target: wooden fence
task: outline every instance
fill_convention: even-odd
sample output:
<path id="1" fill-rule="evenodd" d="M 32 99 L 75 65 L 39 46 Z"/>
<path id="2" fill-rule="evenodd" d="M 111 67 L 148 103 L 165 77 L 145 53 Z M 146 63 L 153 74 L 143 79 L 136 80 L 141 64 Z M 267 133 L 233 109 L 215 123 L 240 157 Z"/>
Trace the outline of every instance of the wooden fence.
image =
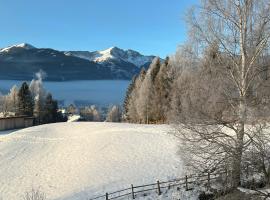
<path id="1" fill-rule="evenodd" d="M 186 190 L 187 191 L 193 189 L 194 184 L 197 184 L 202 185 L 202 184 L 206 185 L 206 187 L 210 188 L 212 180 L 216 180 L 220 178 L 225 182 L 226 186 L 228 181 L 228 176 L 227 172 L 217 172 L 213 173 L 207 172 L 209 173 L 195 174 L 187 175 L 184 177 L 167 181 L 158 181 L 155 183 L 145 185 L 135 186 L 133 184 L 128 188 L 120 190 L 114 192 L 106 193 L 103 195 L 94 197 L 89 199 L 90 200 L 108 200 L 119 199 L 125 197 L 129 197 L 133 199 L 137 199 L 135 198 L 141 196 L 146 196 L 150 193 L 156 192 L 159 195 L 171 189 L 175 189 L 179 190 L 182 188 Z"/>

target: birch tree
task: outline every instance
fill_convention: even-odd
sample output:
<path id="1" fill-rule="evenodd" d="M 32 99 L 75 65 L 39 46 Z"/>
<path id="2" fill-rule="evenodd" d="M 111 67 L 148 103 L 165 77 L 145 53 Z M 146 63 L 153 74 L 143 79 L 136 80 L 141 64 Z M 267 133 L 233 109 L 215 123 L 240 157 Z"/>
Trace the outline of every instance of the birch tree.
<path id="1" fill-rule="evenodd" d="M 269 1 L 265 0 L 256 1 L 254 0 L 203 0 L 199 10 L 193 10 L 190 16 L 189 23 L 191 30 L 190 35 L 197 48 L 200 67 L 196 75 L 190 78 L 190 83 L 185 91 L 182 98 L 180 115 L 176 117 L 179 123 L 183 124 L 178 134 L 188 146 L 190 151 L 193 151 L 197 161 L 201 165 L 205 164 L 213 169 L 222 166 L 227 165 L 232 171 L 232 187 L 235 188 L 240 184 L 242 159 L 243 154 L 253 141 L 256 135 L 261 132 L 256 129 L 262 120 L 255 116 L 256 111 L 264 102 L 263 98 L 257 98 L 261 95 L 256 95 L 262 86 L 270 83 L 261 75 L 266 73 L 267 69 L 265 61 L 268 51 L 269 42 L 270 8 Z M 207 55 L 203 55 L 207 46 L 213 50 Z"/>

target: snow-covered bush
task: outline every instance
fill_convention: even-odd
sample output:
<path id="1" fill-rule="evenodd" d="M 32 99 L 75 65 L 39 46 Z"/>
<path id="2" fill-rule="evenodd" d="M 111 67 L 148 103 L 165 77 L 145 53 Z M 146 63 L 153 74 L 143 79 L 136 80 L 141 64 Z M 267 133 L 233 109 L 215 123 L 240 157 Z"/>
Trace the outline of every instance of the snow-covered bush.
<path id="1" fill-rule="evenodd" d="M 31 191 L 26 192 L 23 199 L 26 200 L 45 200 L 47 199 L 45 193 L 42 192 L 38 189 L 36 189 L 32 188 Z"/>

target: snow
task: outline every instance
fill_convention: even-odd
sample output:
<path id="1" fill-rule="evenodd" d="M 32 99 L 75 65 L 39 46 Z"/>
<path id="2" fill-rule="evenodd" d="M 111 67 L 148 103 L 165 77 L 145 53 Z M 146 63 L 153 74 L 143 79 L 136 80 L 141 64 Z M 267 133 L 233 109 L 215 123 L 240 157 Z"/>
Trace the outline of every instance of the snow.
<path id="1" fill-rule="evenodd" d="M 22 48 L 30 50 L 28 49 L 34 49 L 35 47 L 29 44 L 25 43 L 20 43 L 22 44 L 13 45 L 6 48 L 0 49 L 0 52 L 8 52 L 13 48 Z"/>
<path id="2" fill-rule="evenodd" d="M 120 123 L 92 122 L 76 122 L 74 123 L 61 123 L 38 126 L 24 129 L 7 134 L 0 134 L 0 198 L 7 199 L 21 199 L 25 192 L 30 190 L 36 188 L 45 193 L 48 199 L 57 200 L 78 200 L 89 198 L 93 196 L 129 187 L 131 183 L 135 185 L 139 185 L 156 182 L 157 179 L 164 181 L 174 178 L 183 176 L 182 167 L 182 163 L 177 153 L 178 149 L 178 143 L 172 135 L 168 134 L 170 127 L 166 125 L 141 125 Z M 150 196 L 149 199 L 159 199 L 154 196 Z"/>
<path id="3" fill-rule="evenodd" d="M 88 52 L 90 51 L 80 51 L 64 52 L 66 55 L 71 56 L 75 56 L 80 58 L 85 59 L 99 63 L 109 61 L 112 59 L 122 60 L 122 61 L 131 63 L 138 67 L 140 67 L 147 63 L 151 62 L 152 61 L 154 57 L 152 56 L 145 56 L 135 51 L 128 49 L 130 50 L 124 50 L 117 47 L 110 47 L 110 48 L 100 51 Z"/>
<path id="4" fill-rule="evenodd" d="M 112 55 L 111 51 L 112 53 L 112 50 L 116 47 L 112 47 L 105 50 L 101 51 L 99 51 L 99 52 L 94 59 L 95 62 L 103 62 L 109 59 L 116 58 Z"/>
<path id="5" fill-rule="evenodd" d="M 80 115 L 73 115 L 68 117 L 68 121 L 66 122 L 75 122 L 79 120 L 80 119 Z"/>
<path id="6" fill-rule="evenodd" d="M 97 55 L 94 59 L 95 62 L 104 62 L 110 59 L 120 59 L 126 62 L 129 62 L 133 64 L 138 67 L 140 67 L 145 64 L 152 61 L 153 57 L 145 56 L 142 55 L 135 51 L 131 50 L 129 50 L 125 51 L 116 47 L 111 47 L 111 48 L 101 51 L 99 51 Z"/>

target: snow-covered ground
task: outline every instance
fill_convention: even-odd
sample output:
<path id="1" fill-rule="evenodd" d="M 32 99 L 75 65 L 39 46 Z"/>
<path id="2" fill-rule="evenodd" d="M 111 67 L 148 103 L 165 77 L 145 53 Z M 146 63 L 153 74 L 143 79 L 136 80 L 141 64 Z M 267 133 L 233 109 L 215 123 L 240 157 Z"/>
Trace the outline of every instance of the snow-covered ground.
<path id="1" fill-rule="evenodd" d="M 132 182 L 135 186 L 150 183 L 154 183 L 157 179 L 164 180 L 182 176 L 181 160 L 177 154 L 178 149 L 177 142 L 173 136 L 169 134 L 170 128 L 166 125 L 142 125 L 99 122 L 101 123 L 81 122 L 74 123 L 62 123 L 45 125 L 28 128 L 13 132 L 9 134 L 0 134 L 0 199 L 7 200 L 13 200 L 22 199 L 26 191 L 36 188 L 45 193 L 48 199 L 59 200 L 77 200 L 86 199 L 99 194 L 129 187 Z"/>
<path id="2" fill-rule="evenodd" d="M 68 117 L 68 121 L 66 122 L 76 122 L 80 119 L 80 115 L 73 115 Z"/>

